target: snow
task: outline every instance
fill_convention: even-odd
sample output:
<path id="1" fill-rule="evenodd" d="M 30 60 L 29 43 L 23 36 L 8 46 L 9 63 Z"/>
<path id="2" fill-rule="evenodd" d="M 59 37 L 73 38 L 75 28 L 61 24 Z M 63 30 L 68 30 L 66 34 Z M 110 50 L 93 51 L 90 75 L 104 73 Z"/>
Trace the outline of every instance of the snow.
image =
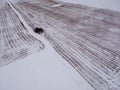
<path id="1" fill-rule="evenodd" d="M 17 61 L 16 62 L 0 68 L 0 90 L 89 90 L 93 90 L 91 86 L 71 67 L 59 54 L 57 54 L 50 44 L 43 38 L 45 37 L 35 34 L 35 36 L 41 40 L 45 45 L 46 46 L 45 49 L 38 53 L 33 54 L 28 57 L 21 60 Z M 81 82 L 79 81 L 80 79 L 81 81 Z"/>
<path id="2" fill-rule="evenodd" d="M 54 4 L 56 5 L 52 5 L 52 7 L 60 7 L 64 5 L 62 4 Z"/>
<path id="3" fill-rule="evenodd" d="M 13 63 L 8 65 L 1 68 L 0 69 L 0 90 L 89 90 L 93 90 L 89 84 L 70 66 L 59 54 L 57 54 L 50 44 L 45 40 L 43 41 L 42 39 L 42 41 L 45 45 L 46 46 L 45 49 L 38 53 L 33 54 L 21 60 L 19 60 Z M 36 34 L 36 37 L 42 37 Z"/>
<path id="4" fill-rule="evenodd" d="M 75 90 L 80 90 L 79 84 L 78 86 L 75 81 L 69 76 L 67 72 L 63 66 L 59 61 L 64 59 L 61 57 L 48 45 L 44 50 L 38 53 L 32 55 L 22 60 L 20 60 L 14 63 L 8 65 L 4 67 L 0 68 L 0 90 Z"/>
<path id="5" fill-rule="evenodd" d="M 120 0 L 59 0 L 60 1 L 69 2 L 70 3 L 81 4 L 90 6 L 100 8 L 114 10 L 120 12 Z M 57 1 L 59 1 L 57 0 L 55 0 Z"/>
<path id="6" fill-rule="evenodd" d="M 111 28 L 108 30 L 119 34 L 120 32 L 119 28 Z"/>
<path id="7" fill-rule="evenodd" d="M 31 55 L 21 60 L 19 60 L 13 63 L 8 65 L 1 68 L 0 69 L 0 90 L 93 90 L 93 89 L 77 72 L 73 69 L 71 65 L 70 65 L 56 52 L 55 51 L 50 44 L 44 37 L 45 36 L 41 35 L 35 34 L 26 22 L 21 16 L 18 11 L 17 11 L 11 6 L 12 8 L 29 31 L 29 33 L 41 41 L 45 44 L 45 49 L 37 53 Z M 120 12 L 120 0 L 60 0 L 66 2 L 80 4 L 96 7 L 105 9 L 109 9 L 113 10 L 118 11 Z M 58 5 L 54 5 L 51 7 L 58 7 L 63 5 L 61 4 L 56 4 Z M 118 29 L 113 28 L 115 29 L 109 29 L 114 32 L 118 32 Z"/>
<path id="8" fill-rule="evenodd" d="M 41 35 L 35 34 L 26 22 L 21 16 L 18 11 L 15 10 L 10 3 L 9 3 L 12 8 L 19 18 L 29 31 L 29 33 L 41 41 L 45 44 L 45 48 L 41 52 L 33 54 L 21 60 L 19 60 L 13 63 L 8 65 L 1 68 L 0 69 L 0 90 L 89 90 L 87 89 L 92 90 L 94 89 L 73 69 L 71 65 L 70 65 L 56 52 L 55 51 L 46 39 Z"/>

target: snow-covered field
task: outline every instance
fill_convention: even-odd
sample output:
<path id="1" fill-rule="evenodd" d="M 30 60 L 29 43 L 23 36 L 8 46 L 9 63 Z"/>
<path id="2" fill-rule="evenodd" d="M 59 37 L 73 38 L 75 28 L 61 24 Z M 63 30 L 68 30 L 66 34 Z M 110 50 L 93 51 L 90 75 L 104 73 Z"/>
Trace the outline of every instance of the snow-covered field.
<path id="1" fill-rule="evenodd" d="M 116 66 L 114 66 L 110 63 L 115 61 L 114 60 L 118 60 L 119 61 L 119 43 L 119 32 L 120 34 L 119 27 L 119 18 L 118 20 L 114 17 L 111 19 L 108 18 L 109 15 L 105 17 L 106 18 L 104 19 L 109 21 L 113 19 L 112 24 L 110 23 L 105 24 L 105 27 L 102 22 L 97 22 L 102 25 L 103 25 L 102 29 L 99 30 L 105 30 L 107 31 L 105 32 L 101 31 L 97 33 L 97 30 L 93 28 L 91 32 L 92 32 L 96 33 L 97 38 L 90 38 L 91 37 L 91 33 L 89 35 L 81 31 L 81 33 L 76 31 L 72 35 L 71 33 L 67 35 L 66 33 L 68 29 L 66 31 L 66 24 L 71 24 L 72 18 L 75 23 L 74 18 L 76 19 L 76 17 L 72 17 L 71 21 L 67 22 L 66 20 L 69 19 L 68 17 L 64 21 L 64 16 L 61 20 L 58 15 L 59 15 L 59 12 L 57 12 L 57 8 L 62 11 L 61 6 L 62 8 L 62 4 L 56 4 L 49 6 L 48 7 L 46 3 L 42 3 L 43 0 L 39 3 L 35 5 L 33 4 L 30 9 L 29 4 L 30 3 L 24 3 L 16 4 L 17 7 L 21 9 L 22 13 L 17 12 L 16 9 L 12 8 L 13 10 L 17 15 L 20 20 L 25 26 L 25 28 L 29 31 L 25 32 L 33 36 L 38 40 L 39 40 L 43 43 L 45 47 L 41 50 L 38 52 L 33 53 L 27 57 L 10 64 L 7 65 L 0 68 L 0 90 L 96 90 L 110 90 L 108 89 L 115 90 L 119 90 L 119 88 L 115 88 L 119 86 L 119 68 L 116 67 L 119 63 L 120 62 L 114 63 Z M 119 4 L 119 0 L 84 0 L 64 0 L 62 1 L 73 3 L 81 4 L 100 8 L 109 9 L 117 11 L 120 11 Z M 32 30 L 32 25 L 39 25 L 46 29 L 46 33 L 41 35 L 35 34 Z M 69 40 L 69 35 L 70 35 L 74 38 L 70 39 L 75 41 L 74 39 L 78 40 L 78 41 L 77 43 L 85 45 L 82 47 L 91 50 L 92 54 L 91 55 L 88 51 L 84 50 L 83 52 L 79 50 L 81 48 L 74 47 L 75 44 L 72 43 L 74 42 Z M 63 48 L 63 50 L 70 56 L 71 55 L 70 59 L 72 60 L 77 58 L 78 61 L 74 62 L 72 62 L 73 66 L 73 68 L 67 61 L 67 56 L 66 54 L 66 59 L 61 58 L 63 54 L 63 57 L 65 53 L 61 53 Z M 88 22 L 92 25 L 97 21 L 100 21 L 96 19 L 98 19 L 102 20 L 104 17 L 104 12 L 106 13 L 106 11 L 104 11 L 102 15 L 99 18 L 99 14 L 95 17 L 96 21 L 94 23 L 94 19 L 89 19 L 92 21 Z M 100 62 L 95 62 L 93 65 L 90 60 L 90 59 L 95 61 L 98 60 L 98 61 L 102 60 L 104 61 L 104 65 Z M 82 38 L 78 37 L 77 33 L 82 36 L 83 35 L 88 36 L 87 39 Z M 110 60 L 113 58 L 113 61 L 109 62 L 109 65 L 106 65 L 107 61 L 106 63 L 104 60 Z M 88 40 L 89 38 L 93 41 L 98 44 L 96 46 Z M 75 12 L 71 7 L 71 12 L 68 8 L 66 13 Z M 84 13 L 84 9 L 81 15 L 88 15 L 89 17 L 89 12 Z M 31 19 L 27 21 L 29 21 L 30 22 L 25 22 L 28 20 L 24 18 L 25 15 Z M 38 12 L 33 9 L 40 8 L 44 10 L 43 11 L 39 9 L 38 10 Z M 57 13 L 56 17 L 52 18 L 50 17 L 56 13 Z M 47 12 L 49 12 L 50 10 L 52 14 L 49 13 L 47 17 Z M 82 39 L 80 43 L 77 38 L 78 38 Z M 61 14 L 66 15 L 68 15 L 63 12 L 61 12 Z M 89 26 L 86 26 L 86 30 L 88 29 L 89 31 Z M 77 14 L 72 13 L 72 15 L 79 15 L 79 13 Z M 78 26 L 76 23 L 76 28 L 80 28 Z M 57 44 L 62 45 L 58 47 L 57 48 Z M 109 37 L 105 37 L 105 35 L 109 35 Z M 84 56 L 89 56 L 92 58 L 89 58 Z M 76 62 L 82 63 L 83 62 L 81 65 L 77 63 Z M 52 10 L 55 10 L 54 13 L 52 13 Z M 64 28 L 62 32 L 62 30 L 60 27 Z M 69 42 L 65 42 L 64 39 L 68 41 Z M 109 26 L 109 30 L 106 30 Z M 103 39 L 99 39 L 100 36 Z M 64 34 L 65 38 L 61 38 L 63 37 Z M 34 46 L 30 49 L 35 48 Z M 108 66 L 109 67 L 104 67 L 102 66 Z M 115 14 L 112 14 L 117 16 L 114 11 Z M 61 30 L 60 32 L 56 30 Z M 74 51 L 72 52 L 68 53 L 70 52 L 68 51 Z M 90 23 L 93 21 L 93 24 Z M 92 55 L 93 54 L 95 55 L 91 57 Z M 104 75 L 99 75 L 99 74 L 103 74 Z M 51 24 L 51 28 L 49 27 Z M 109 66 L 110 64 L 111 66 L 110 68 Z M 90 84 L 94 84 L 93 86 Z M 107 43 L 103 42 L 106 41 Z M 70 17 L 70 15 L 67 16 Z M 88 47 L 86 45 L 87 43 Z M 88 46 L 91 45 L 91 47 Z M 75 71 L 78 70 L 78 72 Z M 27 1 L 29 0 L 24 0 Z M 64 5 L 63 8 L 64 10 Z M 41 12 L 43 13 L 38 13 Z M 58 19 L 60 20 L 55 20 Z M 58 37 L 56 36 L 59 35 Z M 83 41 L 86 40 L 85 42 Z M 98 65 L 100 64 L 101 66 Z"/>
<path id="2" fill-rule="evenodd" d="M 120 0 L 60 0 L 61 1 L 67 2 L 70 3 L 81 4 L 94 7 L 100 8 L 113 10 L 118 11 L 120 12 Z M 58 1 L 59 1 L 59 0 L 55 0 Z"/>
<path id="3" fill-rule="evenodd" d="M 43 41 L 46 47 L 45 48 L 45 49 L 39 52 L 29 56 L 30 57 L 25 58 L 22 60 L 20 60 L 8 65 L 1 68 L 0 69 L 0 90 L 89 90 L 84 87 L 90 87 L 84 79 L 82 80 L 82 76 L 81 79 L 72 67 L 66 62 L 63 59 L 60 55 L 56 53 L 49 43 Z M 83 81 L 81 83 L 77 84 L 77 80 L 79 79 Z M 74 75 L 70 75 L 73 74 L 74 72 Z M 77 75 L 78 77 L 75 76 Z"/>
<path id="4" fill-rule="evenodd" d="M 91 86 L 80 76 L 79 75 L 65 60 L 58 54 L 44 37 L 36 34 L 33 32 L 29 30 L 31 30 L 29 26 L 27 26 L 27 23 L 21 18 L 20 14 L 16 11 L 15 12 L 18 14 L 19 18 L 29 31 L 30 34 L 44 43 L 45 47 L 43 50 L 37 53 L 35 53 L 25 58 L 8 65 L 1 68 L 0 69 L 0 90 L 89 90 L 87 89 L 93 90 Z M 14 8 L 12 9 L 14 10 Z"/>

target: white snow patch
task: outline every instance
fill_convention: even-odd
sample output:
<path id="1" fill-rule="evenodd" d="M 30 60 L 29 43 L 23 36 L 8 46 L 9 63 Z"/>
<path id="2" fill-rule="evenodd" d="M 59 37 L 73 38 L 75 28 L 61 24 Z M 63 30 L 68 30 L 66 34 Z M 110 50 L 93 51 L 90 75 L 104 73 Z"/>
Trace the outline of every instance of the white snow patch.
<path id="1" fill-rule="evenodd" d="M 64 5 L 62 4 L 54 4 L 56 5 L 52 5 L 52 7 L 60 7 Z"/>
<path id="2" fill-rule="evenodd" d="M 119 33 L 120 35 L 120 29 L 118 28 L 111 28 L 108 30 L 112 32 Z"/>

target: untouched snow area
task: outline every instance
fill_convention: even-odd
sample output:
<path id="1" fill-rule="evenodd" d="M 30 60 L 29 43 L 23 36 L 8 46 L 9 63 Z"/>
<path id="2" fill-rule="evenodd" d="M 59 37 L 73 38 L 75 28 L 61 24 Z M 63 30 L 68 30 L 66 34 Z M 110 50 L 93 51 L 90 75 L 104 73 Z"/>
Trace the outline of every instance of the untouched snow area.
<path id="1" fill-rule="evenodd" d="M 59 0 L 60 1 L 69 2 L 70 3 L 81 4 L 94 7 L 106 9 L 114 10 L 120 12 L 120 0 Z M 56 0 L 56 1 L 57 1 L 57 0 Z"/>

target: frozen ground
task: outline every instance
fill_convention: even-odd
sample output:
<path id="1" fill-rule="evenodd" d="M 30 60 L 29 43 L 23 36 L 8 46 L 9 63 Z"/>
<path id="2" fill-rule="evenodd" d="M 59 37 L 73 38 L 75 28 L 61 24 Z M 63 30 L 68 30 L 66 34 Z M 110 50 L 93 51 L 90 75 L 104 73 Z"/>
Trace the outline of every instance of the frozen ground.
<path id="1" fill-rule="evenodd" d="M 0 69 L 0 90 L 89 90 L 84 87 L 90 87 L 84 79 L 82 80 L 82 77 L 78 76 L 78 75 L 72 67 L 65 62 L 61 56 L 57 54 L 54 50 L 49 44 L 44 42 L 45 46 L 46 45 L 45 49 L 38 53 L 36 53 L 22 60 L 17 61 L 14 63 L 8 65 L 1 68 Z M 81 83 L 77 84 L 77 80 L 79 79 L 83 81 Z M 70 75 L 73 74 L 74 72 L 74 75 Z M 77 75 L 78 77 L 75 76 Z"/>
<path id="2" fill-rule="evenodd" d="M 8 65 L 1 68 L 0 69 L 0 90 L 75 90 L 89 90 L 87 89 L 93 90 L 91 86 L 80 76 L 79 75 L 65 60 L 57 53 L 43 36 L 44 35 L 40 35 L 42 36 L 35 34 L 23 19 L 20 14 L 16 11 L 13 9 L 19 17 L 20 21 L 25 25 L 27 30 L 29 30 L 28 32 L 36 38 L 43 42 L 45 46 L 44 50 L 43 50 L 38 53 L 33 54 L 24 59 L 20 60 Z M 2 66 L 7 64 L 1 64 L 1 66 Z M 22 46 L 24 47 L 23 43 Z M 20 55 L 19 57 L 21 57 Z M 9 63 L 8 61 L 7 63 Z M 19 53 L 19 50 L 18 51 Z"/>
<path id="3" fill-rule="evenodd" d="M 96 7 L 100 8 L 113 10 L 118 11 L 120 12 L 120 0 L 55 0 L 58 1 L 62 1 L 71 3 L 80 4 L 86 5 L 89 6 Z"/>
<path id="4" fill-rule="evenodd" d="M 16 12 L 19 17 L 20 21 L 22 21 L 28 31 L 28 33 L 33 36 L 38 40 L 42 42 L 45 46 L 45 48 L 39 52 L 31 55 L 23 59 L 17 61 L 4 67 L 0 68 L 0 90 L 41 90 L 39 89 L 46 90 L 103 90 L 120 90 L 119 84 L 120 72 L 119 73 L 120 58 L 119 49 L 120 49 L 119 45 L 120 43 L 119 38 L 120 30 L 119 32 L 120 26 L 119 27 L 120 20 L 118 12 L 109 11 L 101 9 L 92 8 L 88 7 L 69 4 L 56 4 L 50 1 L 46 2 L 48 0 L 39 0 L 42 2 L 30 3 L 26 2 L 15 4 L 15 9 L 17 9 L 20 14 Z M 45 35 L 40 35 L 33 33 L 32 28 L 39 25 L 45 29 Z M 93 2 L 79 1 L 77 0 L 73 3 L 78 3 L 85 4 L 90 6 L 99 7 L 99 5 L 94 3 L 98 2 Z M 104 5 L 100 7 L 108 8 L 108 6 L 104 7 L 109 3 L 104 2 Z M 65 59 L 61 58 L 62 55 Z M 82 12 L 77 12 L 80 10 Z M 78 72 L 77 74 L 76 69 Z M 16 48 L 15 49 L 17 52 Z M 19 52 L 19 47 L 18 50 Z"/>

